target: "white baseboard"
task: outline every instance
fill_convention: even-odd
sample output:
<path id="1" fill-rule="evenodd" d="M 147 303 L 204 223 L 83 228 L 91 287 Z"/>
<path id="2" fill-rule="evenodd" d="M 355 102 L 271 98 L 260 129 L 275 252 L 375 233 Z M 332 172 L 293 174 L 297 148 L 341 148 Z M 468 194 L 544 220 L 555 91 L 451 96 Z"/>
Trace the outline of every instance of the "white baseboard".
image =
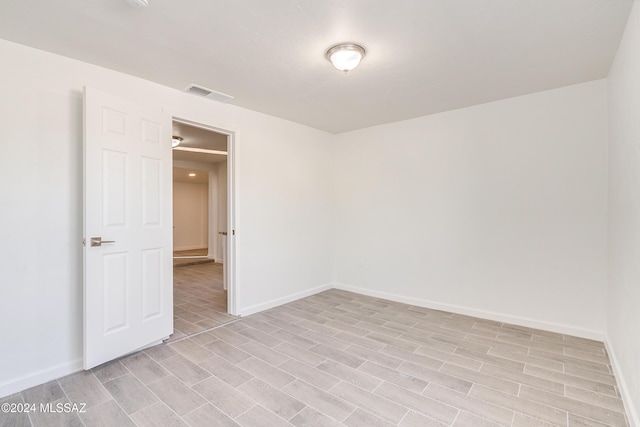
<path id="1" fill-rule="evenodd" d="M 83 370 L 83 362 L 81 358 L 74 361 L 66 363 L 64 363 L 19 377 L 11 379 L 1 384 L 0 385 L 0 398 L 2 398 L 27 389 Z"/>
<path id="2" fill-rule="evenodd" d="M 174 246 L 173 251 L 179 251 L 194 250 L 207 249 L 208 246 L 196 245 L 198 246 L 191 246 L 175 247 Z"/>
<path id="3" fill-rule="evenodd" d="M 246 316 L 275 307 L 310 296 L 333 288 L 331 282 L 318 287 L 292 294 L 249 307 L 241 308 L 238 313 L 241 316 Z"/>
<path id="4" fill-rule="evenodd" d="M 629 391 L 629 389 L 624 376 L 621 370 L 616 353 L 608 338 L 606 338 L 604 342 L 613 370 L 613 371 L 624 405 L 629 423 L 629 427 L 640 427 L 640 407 L 636 407 Z"/>
<path id="5" fill-rule="evenodd" d="M 610 356 L 615 375 L 618 381 L 630 421 L 632 427 L 640 427 L 637 409 L 632 404 L 624 378 L 620 372 L 615 353 L 602 332 L 583 329 L 560 324 L 525 318 L 466 307 L 439 303 L 433 301 L 366 289 L 340 283 L 328 283 L 317 287 L 240 309 L 238 313 L 242 317 L 272 308 L 334 288 L 412 305 L 446 311 L 539 329 L 591 339 L 604 341 Z M 4 382 L 0 386 L 0 398 L 82 370 L 83 369 L 82 358 L 68 363 L 65 363 Z"/>
<path id="6" fill-rule="evenodd" d="M 468 307 L 446 304 L 423 299 L 410 297 L 367 289 L 340 283 L 333 283 L 334 288 L 402 303 L 465 315 L 532 328 L 590 339 L 604 342 L 605 336 L 604 332 L 589 330 L 551 322 L 542 321 L 500 313 L 482 310 Z"/>

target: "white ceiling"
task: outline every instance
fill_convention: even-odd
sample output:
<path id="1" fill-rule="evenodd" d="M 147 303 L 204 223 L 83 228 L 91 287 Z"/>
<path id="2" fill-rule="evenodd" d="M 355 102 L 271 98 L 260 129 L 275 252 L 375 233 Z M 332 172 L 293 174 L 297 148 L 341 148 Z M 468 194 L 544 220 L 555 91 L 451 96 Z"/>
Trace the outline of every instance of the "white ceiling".
<path id="1" fill-rule="evenodd" d="M 141 77 L 181 90 L 192 82 L 236 97 L 230 103 L 336 133 L 386 123 L 606 77 L 634 0 L 202 0 L 150 0 L 147 9 L 130 8 L 124 0 L 19 0 L 0 2 L 0 38 L 46 50 Z M 346 41 L 358 42 L 368 50 L 361 66 L 346 76 L 334 69 L 324 58 L 324 52 L 333 44 Z"/>

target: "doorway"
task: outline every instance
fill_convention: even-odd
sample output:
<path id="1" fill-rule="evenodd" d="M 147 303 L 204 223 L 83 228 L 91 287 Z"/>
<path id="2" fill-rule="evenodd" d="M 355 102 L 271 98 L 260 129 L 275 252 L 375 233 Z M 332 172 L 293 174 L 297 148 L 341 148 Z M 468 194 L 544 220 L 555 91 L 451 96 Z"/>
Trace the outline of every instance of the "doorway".
<path id="1" fill-rule="evenodd" d="M 173 255 L 174 333 L 170 339 L 174 340 L 199 333 L 235 319 L 233 315 L 234 307 L 230 303 L 233 292 L 232 276 L 230 266 L 233 259 L 229 254 L 232 248 L 228 241 L 231 215 L 233 205 L 228 201 L 233 200 L 231 186 L 230 152 L 233 145 L 233 134 L 206 126 L 174 118 L 172 125 L 174 138 L 173 159 Z"/>

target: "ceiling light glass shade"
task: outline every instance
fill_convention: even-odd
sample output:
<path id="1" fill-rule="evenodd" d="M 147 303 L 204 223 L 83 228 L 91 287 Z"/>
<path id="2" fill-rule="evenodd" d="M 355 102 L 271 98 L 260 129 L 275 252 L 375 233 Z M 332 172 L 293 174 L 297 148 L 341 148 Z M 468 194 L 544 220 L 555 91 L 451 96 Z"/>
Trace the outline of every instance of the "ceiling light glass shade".
<path id="1" fill-rule="evenodd" d="M 340 44 L 330 48 L 326 53 L 326 58 L 333 64 L 335 68 L 346 73 L 357 67 L 362 59 L 365 55 L 365 50 L 363 47 L 356 44 Z"/>
<path id="2" fill-rule="evenodd" d="M 126 0 L 126 1 L 130 6 L 142 8 L 146 7 L 149 5 L 148 0 Z"/>
<path id="3" fill-rule="evenodd" d="M 174 148 L 178 146 L 183 140 L 183 138 L 178 136 L 173 136 L 172 139 L 172 148 Z"/>

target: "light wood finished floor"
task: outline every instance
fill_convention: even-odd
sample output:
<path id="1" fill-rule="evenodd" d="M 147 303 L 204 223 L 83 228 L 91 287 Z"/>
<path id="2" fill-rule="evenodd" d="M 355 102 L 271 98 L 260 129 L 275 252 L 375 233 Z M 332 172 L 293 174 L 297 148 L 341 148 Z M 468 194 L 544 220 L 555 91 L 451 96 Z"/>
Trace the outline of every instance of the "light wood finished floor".
<path id="1" fill-rule="evenodd" d="M 223 325 L 219 328 L 143 351 L 86 372 L 81 372 L 10 396 L 2 402 L 86 402 L 86 413 L 3 415 L 1 426 L 23 426 L 81 425 L 90 426 L 341 426 L 522 426 L 627 426 L 624 411 L 603 343 L 396 303 L 337 290 L 332 290 Z"/>
<path id="2" fill-rule="evenodd" d="M 215 327 L 233 320 L 238 317 L 227 314 L 227 293 L 223 288 L 223 267 L 221 263 L 209 263 L 174 267 L 174 333 L 169 340 L 173 341 Z"/>

